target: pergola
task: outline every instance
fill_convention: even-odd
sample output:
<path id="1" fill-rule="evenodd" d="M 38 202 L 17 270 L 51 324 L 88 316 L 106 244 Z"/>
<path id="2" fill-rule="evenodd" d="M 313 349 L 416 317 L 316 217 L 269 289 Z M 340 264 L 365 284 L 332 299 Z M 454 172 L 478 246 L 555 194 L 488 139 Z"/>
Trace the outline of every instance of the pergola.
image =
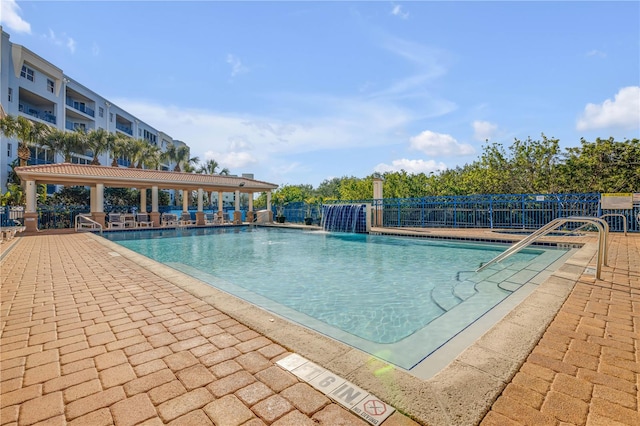
<path id="1" fill-rule="evenodd" d="M 271 191 L 277 189 L 278 185 L 243 177 L 219 175 L 213 175 L 119 167 L 59 163 L 53 164 L 19 167 L 14 169 L 26 186 L 26 207 L 24 216 L 26 231 L 37 231 L 37 225 L 37 184 L 49 184 L 90 187 L 90 207 L 92 219 L 104 226 L 105 222 L 104 201 L 104 187 L 135 188 L 140 190 L 140 212 L 147 212 L 146 189 L 150 188 L 152 200 L 149 215 L 155 227 L 160 225 L 160 214 L 158 210 L 158 190 L 163 189 L 183 190 L 183 214 L 188 212 L 189 197 L 184 195 L 189 191 L 198 191 L 198 203 L 196 217 L 196 225 L 205 225 L 205 215 L 203 209 L 203 195 L 205 191 L 218 193 L 218 199 L 222 201 L 222 193 L 235 192 L 235 205 L 234 222 L 238 223 L 241 219 L 240 206 L 240 193 L 249 193 L 248 220 L 253 220 L 253 192 L 267 192 L 267 210 L 271 212 Z M 218 210 L 222 213 L 222 202 L 218 202 Z"/>

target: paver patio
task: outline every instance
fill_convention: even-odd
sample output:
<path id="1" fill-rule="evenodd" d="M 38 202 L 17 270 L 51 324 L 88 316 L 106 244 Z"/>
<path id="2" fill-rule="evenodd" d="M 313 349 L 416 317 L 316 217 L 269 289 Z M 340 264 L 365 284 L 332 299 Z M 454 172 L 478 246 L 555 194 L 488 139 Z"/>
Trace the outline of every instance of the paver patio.
<path id="1" fill-rule="evenodd" d="M 368 424 L 274 363 L 290 353 L 285 347 L 250 328 L 152 270 L 113 251 L 84 234 L 23 236 L 1 245 L 0 424 L 143 425 L 167 424 L 218 425 L 364 425 Z M 640 235 L 612 235 L 608 267 L 604 267 L 601 281 L 588 274 L 583 274 L 552 323 L 486 415 L 481 424 L 537 424 L 640 425 Z M 384 426 L 413 425 L 417 424 L 397 411 L 384 422 Z"/>

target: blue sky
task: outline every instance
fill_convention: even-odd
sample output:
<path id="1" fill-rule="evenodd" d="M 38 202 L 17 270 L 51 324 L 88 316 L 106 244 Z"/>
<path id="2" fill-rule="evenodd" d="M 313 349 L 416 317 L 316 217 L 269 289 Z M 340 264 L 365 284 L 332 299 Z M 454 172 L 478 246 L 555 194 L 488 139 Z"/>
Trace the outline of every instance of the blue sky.
<path id="1" fill-rule="evenodd" d="M 581 136 L 588 140 L 613 137 L 619 140 L 640 138 L 640 2 L 545 2 L 492 2 L 284 1 L 280 2 L 164 1 L 1 1 L 0 21 L 14 43 L 21 44 L 63 69 L 64 73 L 165 133 L 190 145 L 192 155 L 204 160 L 212 157 L 234 174 L 254 173 L 256 178 L 278 184 L 319 184 L 326 179 L 345 176 L 365 177 L 376 171 L 432 172 L 465 165 L 479 158 L 486 140 L 509 146 L 515 139 L 558 137 L 562 147 L 578 146 Z"/>

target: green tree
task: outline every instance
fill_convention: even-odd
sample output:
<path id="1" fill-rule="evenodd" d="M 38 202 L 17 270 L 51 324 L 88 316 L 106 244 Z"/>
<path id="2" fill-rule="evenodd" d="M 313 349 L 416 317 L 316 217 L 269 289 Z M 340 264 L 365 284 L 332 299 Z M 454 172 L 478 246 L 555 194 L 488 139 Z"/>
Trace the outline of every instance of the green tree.
<path id="1" fill-rule="evenodd" d="M 221 169 L 219 173 L 217 171 L 219 167 L 219 163 L 213 159 L 208 159 L 204 164 L 200 165 L 197 169 L 197 173 L 215 175 L 215 174 L 226 175 L 230 174 L 229 168 L 225 168 Z"/>
<path id="2" fill-rule="evenodd" d="M 97 129 L 93 129 L 88 132 L 86 138 L 86 144 L 93 154 L 92 165 L 100 165 L 99 156 L 102 154 L 107 152 L 112 149 L 114 141 L 116 137 L 114 134 L 111 134 L 101 127 Z"/>
<path id="3" fill-rule="evenodd" d="M 25 166 L 30 158 L 30 147 L 43 143 L 47 135 L 52 129 L 50 126 L 39 122 L 34 122 L 22 116 L 15 117 L 10 115 L 7 115 L 0 119 L 0 130 L 7 138 L 18 138 L 18 157 L 20 160 L 20 166 Z"/>
<path id="4" fill-rule="evenodd" d="M 81 130 L 77 130 L 70 132 L 57 129 L 53 129 L 48 133 L 45 144 L 56 154 L 62 154 L 65 163 L 71 163 L 73 153 L 82 153 L 87 149 L 86 140 L 86 133 Z"/>

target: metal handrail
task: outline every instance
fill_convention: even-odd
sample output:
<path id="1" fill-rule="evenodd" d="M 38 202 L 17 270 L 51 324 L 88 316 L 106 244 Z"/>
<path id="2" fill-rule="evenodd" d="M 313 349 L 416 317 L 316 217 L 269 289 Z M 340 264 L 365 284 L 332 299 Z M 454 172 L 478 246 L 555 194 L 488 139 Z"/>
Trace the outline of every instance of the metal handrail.
<path id="1" fill-rule="evenodd" d="M 570 222 L 583 222 L 592 224 L 596 226 L 599 234 L 598 243 L 598 248 L 596 264 L 596 278 L 600 280 L 601 270 L 601 264 L 607 265 L 607 256 L 608 238 L 609 227 L 606 221 L 600 218 L 588 217 L 568 217 L 555 219 L 520 241 L 516 243 L 493 259 L 479 267 L 475 272 L 479 272 L 492 264 L 503 260 L 518 252 L 531 244 L 537 239 L 556 229 L 563 224 Z"/>
<path id="2" fill-rule="evenodd" d="M 100 223 L 94 220 L 90 217 L 87 215 L 82 214 L 78 214 L 75 218 L 75 228 L 77 233 L 80 227 L 81 228 L 79 225 L 79 219 L 81 218 L 85 221 L 90 223 L 91 225 L 91 229 L 99 229 L 100 234 L 102 235 L 103 227 Z"/>
<path id="3" fill-rule="evenodd" d="M 627 236 L 627 218 L 625 215 L 621 214 L 603 214 L 605 215 L 601 215 L 600 218 L 608 217 L 612 216 L 621 217 L 623 218 L 623 225 L 624 235 Z"/>

